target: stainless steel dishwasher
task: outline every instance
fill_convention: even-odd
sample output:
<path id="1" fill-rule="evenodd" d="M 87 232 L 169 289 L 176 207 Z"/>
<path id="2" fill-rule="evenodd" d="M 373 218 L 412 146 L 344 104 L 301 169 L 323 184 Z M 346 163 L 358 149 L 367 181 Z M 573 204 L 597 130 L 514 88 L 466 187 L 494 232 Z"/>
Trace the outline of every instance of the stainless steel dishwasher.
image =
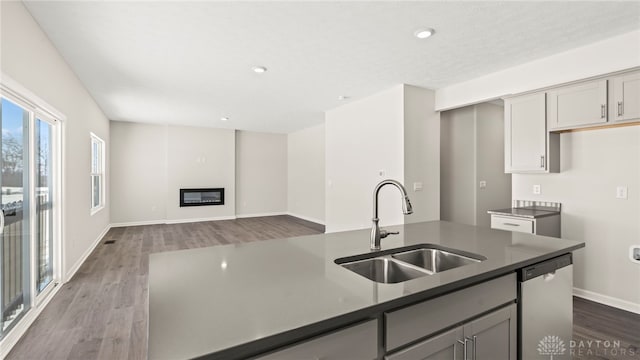
<path id="1" fill-rule="evenodd" d="M 520 321 L 519 326 L 519 359 L 524 360 L 552 358 L 556 360 L 563 359 L 571 359 L 570 350 L 570 342 L 572 338 L 573 316 L 573 275 L 572 254 L 569 253 L 522 269 L 519 274 L 519 303 L 518 308 Z"/>

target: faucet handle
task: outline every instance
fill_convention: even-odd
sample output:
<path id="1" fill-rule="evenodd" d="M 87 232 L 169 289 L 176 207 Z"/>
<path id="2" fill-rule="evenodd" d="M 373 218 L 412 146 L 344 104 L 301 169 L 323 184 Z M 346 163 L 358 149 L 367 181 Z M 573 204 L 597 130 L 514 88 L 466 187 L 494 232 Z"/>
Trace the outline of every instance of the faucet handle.
<path id="1" fill-rule="evenodd" d="M 380 238 L 385 238 L 390 235 L 396 235 L 400 233 L 397 231 L 389 231 L 382 229 L 384 230 L 380 230 Z"/>

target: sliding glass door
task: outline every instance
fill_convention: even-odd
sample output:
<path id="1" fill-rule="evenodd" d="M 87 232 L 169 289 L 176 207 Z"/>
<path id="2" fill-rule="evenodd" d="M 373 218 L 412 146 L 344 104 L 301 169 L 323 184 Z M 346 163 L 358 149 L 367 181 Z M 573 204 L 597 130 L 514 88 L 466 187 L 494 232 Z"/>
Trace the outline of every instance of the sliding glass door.
<path id="1" fill-rule="evenodd" d="M 36 304 L 39 296 L 52 288 L 55 281 L 56 257 L 56 242 L 54 228 L 54 194 L 54 169 L 55 161 L 54 144 L 56 140 L 55 121 L 40 114 L 26 103 L 7 98 L 3 95 L 0 106 L 1 113 L 0 122 L 2 133 L 1 139 L 0 174 L 0 310 L 1 317 L 0 330 L 0 339 L 6 335 L 29 309 Z"/>
<path id="2" fill-rule="evenodd" d="M 36 118 L 35 125 L 34 147 L 35 153 L 34 175 L 35 187 L 35 226 L 37 270 L 37 275 L 36 290 L 39 294 L 47 288 L 51 283 L 53 279 L 53 263 L 54 259 L 53 236 L 53 212 L 52 201 L 54 193 L 53 182 L 53 123 L 39 118 Z"/>
<path id="3" fill-rule="evenodd" d="M 29 129 L 30 113 L 18 105 L 3 98 L 1 105 L 1 127 L 2 131 L 1 144 L 1 170 L 0 179 L 1 191 L 0 195 L 1 203 L 0 224 L 2 228 L 0 238 L 2 242 L 2 271 L 1 275 L 2 313 L 2 332 L 6 332 L 9 328 L 29 308 L 30 300 L 30 257 L 29 190 L 28 151 Z"/>

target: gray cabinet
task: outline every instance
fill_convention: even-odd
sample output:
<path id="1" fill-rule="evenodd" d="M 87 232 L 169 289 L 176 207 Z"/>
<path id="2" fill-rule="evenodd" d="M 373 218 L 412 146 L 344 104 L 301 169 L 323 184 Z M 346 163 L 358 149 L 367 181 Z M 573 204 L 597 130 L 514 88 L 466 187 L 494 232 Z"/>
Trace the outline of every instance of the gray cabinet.
<path id="1" fill-rule="evenodd" d="M 513 216 L 491 214 L 491 228 L 510 231 L 528 233 L 546 236 L 557 237 L 561 237 L 561 223 L 560 214 L 532 219 Z"/>
<path id="2" fill-rule="evenodd" d="M 318 359 L 329 360 L 333 359 L 338 360 L 344 359 L 363 360 L 369 360 L 376 359 L 378 355 L 378 320 L 371 320 L 369 321 L 324 335 L 315 338 L 256 358 L 260 360 L 307 360 Z"/>
<path id="3" fill-rule="evenodd" d="M 618 122 L 640 120 L 640 72 L 635 72 L 614 77 L 610 81 L 610 116 L 613 122 Z"/>
<path id="4" fill-rule="evenodd" d="M 435 336 L 410 347 L 385 357 L 385 360 L 449 360 L 462 358 L 464 342 L 463 327 L 458 327 L 439 335 Z"/>
<path id="5" fill-rule="evenodd" d="M 544 92 L 532 94 L 505 99 L 505 173 L 536 173 L 559 172 L 559 135 L 547 132 L 547 125 L 546 96 Z"/>
<path id="6" fill-rule="evenodd" d="M 517 356 L 517 306 L 512 304 L 458 327 L 427 339 L 384 358 L 388 360 L 449 360 L 453 359 L 476 360 L 494 360 L 498 359 L 509 360 L 515 360 Z"/>
<path id="7" fill-rule="evenodd" d="M 516 359 L 517 333 L 517 314 L 515 302 L 517 294 L 515 273 L 513 273 L 448 294 L 400 309 L 385 313 L 385 348 L 388 353 L 386 360 L 407 360 L 464 359 L 464 354 L 468 354 L 466 359 Z M 481 317 L 478 316 L 506 304 L 506 306 Z M 473 354 L 485 356 L 472 358 Z M 491 358 L 492 353 L 500 356 Z"/>
<path id="8" fill-rule="evenodd" d="M 464 334 L 468 356 L 467 359 L 480 360 L 511 359 L 515 360 L 517 356 L 517 306 L 513 304 L 503 308 L 464 325 Z"/>
<path id="9" fill-rule="evenodd" d="M 607 121 L 607 79 L 600 79 L 552 89 L 547 92 L 547 112 L 548 130 L 552 131 L 582 127 L 593 125 L 604 125 Z"/>

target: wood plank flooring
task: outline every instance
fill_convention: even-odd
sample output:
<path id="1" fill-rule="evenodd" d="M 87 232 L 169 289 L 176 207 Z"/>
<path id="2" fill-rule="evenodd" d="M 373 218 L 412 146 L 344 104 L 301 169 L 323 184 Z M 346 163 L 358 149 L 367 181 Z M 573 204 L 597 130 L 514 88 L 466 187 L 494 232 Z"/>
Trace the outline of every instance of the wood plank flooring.
<path id="1" fill-rule="evenodd" d="M 573 345 L 570 349 L 574 359 L 640 360 L 640 315 L 607 306 L 580 298 L 574 297 L 574 312 Z"/>
<path id="2" fill-rule="evenodd" d="M 7 359 L 85 359 L 146 359 L 148 306 L 147 297 L 148 255 L 157 252 L 316 234 L 324 231 L 324 227 L 289 216 L 270 217 L 169 225 L 158 225 L 115 228 L 109 231 L 105 238 L 83 265 L 71 281 L 65 284 L 9 355 Z M 598 353 L 594 342 L 579 354 L 576 346 L 576 359 L 640 360 L 640 316 L 574 297 L 574 337 L 575 341 L 600 340 L 620 341 L 620 347 L 616 354 L 604 354 L 602 342 Z M 105 245 L 107 240 L 115 240 L 115 244 Z M 620 355 L 623 347 L 627 355 Z"/>

